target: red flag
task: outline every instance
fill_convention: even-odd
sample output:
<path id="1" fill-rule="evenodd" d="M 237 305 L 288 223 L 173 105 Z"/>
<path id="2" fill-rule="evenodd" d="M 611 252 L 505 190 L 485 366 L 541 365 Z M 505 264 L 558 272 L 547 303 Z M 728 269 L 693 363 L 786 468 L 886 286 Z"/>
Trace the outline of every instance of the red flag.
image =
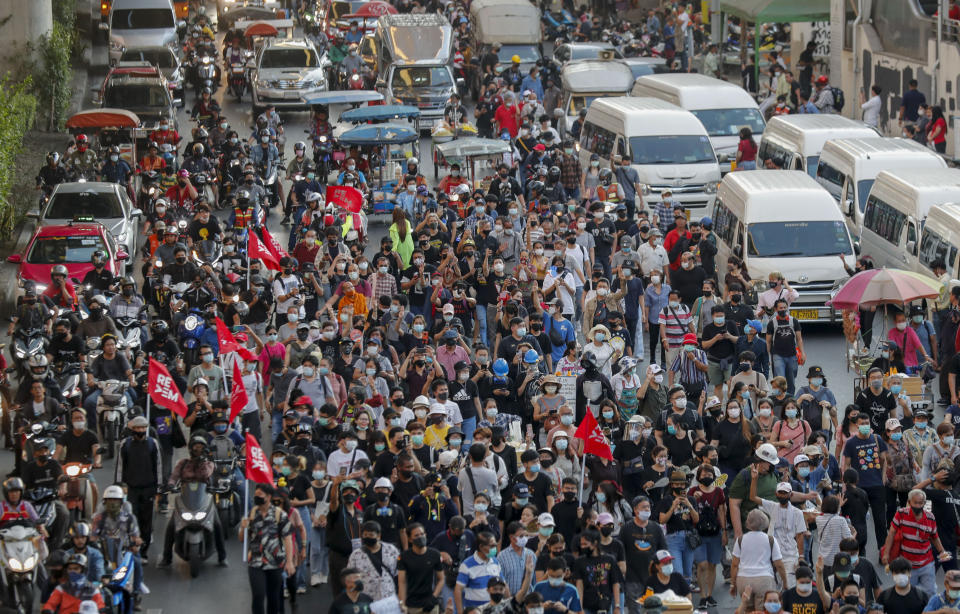
<path id="1" fill-rule="evenodd" d="M 246 433 L 246 458 L 245 477 L 257 483 L 268 484 L 273 484 L 273 475 L 271 466 L 257 440 L 252 434 Z"/>
<path id="2" fill-rule="evenodd" d="M 237 361 L 234 361 L 233 370 L 233 376 L 232 389 L 230 399 L 230 423 L 242 412 L 248 403 L 248 396 L 242 380 L 242 374 Z"/>
<path id="3" fill-rule="evenodd" d="M 266 248 L 274 257 L 278 261 L 284 257 L 288 257 L 288 253 L 284 250 L 279 242 L 269 233 L 268 229 L 264 226 L 262 227 L 263 239 L 263 244 Z"/>
<path id="4" fill-rule="evenodd" d="M 326 202 L 332 203 L 353 213 L 359 213 L 362 207 L 363 201 L 363 196 L 361 192 L 355 188 L 347 186 L 328 185 L 326 193 Z"/>
<path id="5" fill-rule="evenodd" d="M 609 444 L 594 416 L 588 409 L 583 420 L 578 427 L 574 435 L 575 437 L 584 441 L 584 453 L 588 453 L 603 458 L 614 461 Z"/>
<path id="6" fill-rule="evenodd" d="M 249 230 L 248 235 L 248 254 L 249 258 L 262 260 L 268 268 L 279 271 L 281 268 L 277 259 L 263 246 L 255 233 Z"/>
<path id="7" fill-rule="evenodd" d="M 150 357 L 148 365 L 148 392 L 153 402 L 172 411 L 182 417 L 187 417 L 187 407 L 175 383 L 166 367 L 161 363 Z"/>
<path id="8" fill-rule="evenodd" d="M 242 345 L 239 345 L 236 351 L 244 360 L 251 361 L 259 361 L 258 357 L 246 347 Z"/>
<path id="9" fill-rule="evenodd" d="M 224 354 L 237 351 L 239 346 L 226 324 L 218 316 L 216 319 L 216 331 L 218 340 L 219 350 L 220 354 Z"/>

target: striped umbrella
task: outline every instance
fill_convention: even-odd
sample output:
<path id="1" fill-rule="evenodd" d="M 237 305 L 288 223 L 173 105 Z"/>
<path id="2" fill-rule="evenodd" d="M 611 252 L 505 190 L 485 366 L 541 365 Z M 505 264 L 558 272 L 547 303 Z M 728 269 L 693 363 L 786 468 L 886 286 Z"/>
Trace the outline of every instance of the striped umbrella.
<path id="1" fill-rule="evenodd" d="M 829 303 L 832 307 L 839 309 L 853 309 L 888 304 L 903 304 L 924 298 L 933 299 L 939 297 L 942 287 L 942 283 L 926 275 L 904 270 L 883 268 L 863 271 L 851 277 L 840 289 Z"/>

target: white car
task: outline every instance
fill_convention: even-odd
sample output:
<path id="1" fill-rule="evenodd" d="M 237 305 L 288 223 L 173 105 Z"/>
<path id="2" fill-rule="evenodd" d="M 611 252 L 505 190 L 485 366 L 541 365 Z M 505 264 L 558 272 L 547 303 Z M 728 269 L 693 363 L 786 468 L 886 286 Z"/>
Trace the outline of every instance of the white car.
<path id="1" fill-rule="evenodd" d="M 321 55 L 317 51 L 311 42 L 305 39 L 294 39 L 271 42 L 259 51 L 252 80 L 253 84 L 252 98 L 254 116 L 259 115 L 267 104 L 273 104 L 279 109 L 305 108 L 309 106 L 307 101 L 315 95 L 327 90 L 328 86 Z"/>

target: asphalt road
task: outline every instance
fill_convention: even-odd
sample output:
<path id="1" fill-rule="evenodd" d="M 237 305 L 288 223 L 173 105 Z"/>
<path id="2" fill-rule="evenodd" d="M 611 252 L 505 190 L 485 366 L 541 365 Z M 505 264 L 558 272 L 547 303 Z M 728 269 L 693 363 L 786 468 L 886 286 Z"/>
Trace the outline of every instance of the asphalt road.
<path id="1" fill-rule="evenodd" d="M 154 527 L 154 545 L 151 549 L 151 563 L 145 570 L 145 581 L 151 592 L 144 599 L 145 610 L 152 613 L 207 612 L 244 612 L 250 608 L 250 592 L 236 534 L 231 536 L 227 544 L 230 567 L 225 569 L 217 567 L 209 560 L 195 580 L 190 578 L 186 565 L 176 559 L 171 569 L 156 569 L 162 543 L 163 532 L 168 516 L 157 515 Z M 821 365 L 825 372 L 830 386 L 837 396 L 840 409 L 853 400 L 853 378 L 845 366 L 845 345 L 839 327 L 821 325 L 804 328 L 808 365 Z M 249 99 L 238 105 L 232 98 L 223 101 L 222 87 L 216 94 L 232 127 L 243 137 L 249 134 L 252 121 Z M 299 612 L 326 611 L 332 598 L 328 586 L 320 586 L 299 597 Z M 283 114 L 287 136 L 287 156 L 291 158 L 294 141 L 300 140 L 309 118 L 307 113 Z M 719 612 L 733 611 L 738 602 L 729 595 L 728 586 L 721 585 L 719 580 L 714 594 L 720 604 Z M 378 246 L 380 238 L 386 233 L 386 217 L 376 215 L 370 219 L 370 246 Z M 193 103 L 193 95 L 187 94 L 186 107 L 180 114 L 181 133 L 188 137 L 190 126 L 188 112 Z M 279 226 L 280 216 L 276 213 L 268 219 L 269 228 L 277 236 L 287 237 L 288 227 Z M 99 42 L 93 49 L 93 64 L 102 66 L 105 73 L 106 48 Z M 96 471 L 96 480 L 102 485 L 113 481 L 113 466 Z M 0 470 L 12 466 L 12 454 L 0 454 Z M 424 175 L 432 178 L 432 170 L 428 155 L 423 155 Z M 876 546 L 871 535 L 867 558 L 876 561 Z M 421 152 L 431 152 L 429 138 L 421 143 Z M 885 585 L 890 578 L 881 572 Z M 700 597 L 694 594 L 695 603 Z"/>

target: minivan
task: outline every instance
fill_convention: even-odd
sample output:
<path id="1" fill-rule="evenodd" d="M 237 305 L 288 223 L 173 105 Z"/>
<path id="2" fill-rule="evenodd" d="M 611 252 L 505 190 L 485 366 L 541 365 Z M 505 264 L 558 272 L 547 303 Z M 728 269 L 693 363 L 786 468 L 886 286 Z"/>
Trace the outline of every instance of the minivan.
<path id="1" fill-rule="evenodd" d="M 732 83 L 696 73 L 666 73 L 643 76 L 636 79 L 631 92 L 633 96 L 659 98 L 691 112 L 701 121 L 710 137 L 714 149 L 721 163 L 735 160 L 739 142 L 739 130 L 749 126 L 757 141 L 765 130 L 765 122 L 753 97 L 741 87 Z"/>
<path id="2" fill-rule="evenodd" d="M 725 272 L 727 263 L 733 255 L 742 260 L 757 293 L 764 291 L 770 273 L 779 271 L 800 296 L 790 305 L 790 315 L 802 322 L 837 322 L 841 317 L 828 303 L 847 277 L 844 263 L 852 269 L 855 263 L 854 247 L 842 215 L 830 194 L 813 179 L 801 171 L 752 170 L 732 172 L 726 175 L 720 183 L 712 210 L 713 231 L 717 238 L 717 269 Z"/>
<path id="3" fill-rule="evenodd" d="M 946 263 L 947 273 L 951 279 L 956 279 L 960 273 L 960 263 L 958 259 L 960 244 L 960 203 L 945 203 L 931 206 L 925 223 L 922 228 L 916 271 L 935 278 L 931 264 L 937 260 L 942 260 Z"/>
<path id="4" fill-rule="evenodd" d="M 674 199 L 685 206 L 689 215 L 699 209 L 701 217 L 713 203 L 720 176 L 719 165 L 708 135 L 702 124 L 693 114 L 667 102 L 655 98 L 611 97 L 595 99 L 589 107 L 579 140 L 579 157 L 584 168 L 588 168 L 591 154 L 596 154 L 604 161 L 617 154 L 630 158 L 640 177 L 640 190 L 646 205 L 662 201 L 662 191 L 671 190 Z"/>
<path id="5" fill-rule="evenodd" d="M 792 170 L 805 170 L 811 177 L 815 177 L 820 154 L 826 141 L 841 138 L 871 138 L 880 136 L 876 130 L 862 123 L 839 115 L 825 114 L 776 115 L 768 122 L 759 146 L 757 168 Z"/>
<path id="6" fill-rule="evenodd" d="M 607 59 L 597 59 L 575 60 L 566 63 L 561 70 L 561 97 L 564 116 L 562 128 L 565 134 L 569 133 L 581 110 L 589 107 L 592 102 L 598 98 L 610 96 L 623 96 L 628 95 L 634 80 L 632 71 L 626 62 L 611 57 Z"/>
<path id="7" fill-rule="evenodd" d="M 109 60 L 113 63 L 118 61 L 126 48 L 141 47 L 168 46 L 176 49 L 178 45 L 178 30 L 174 7 L 171 0 L 114 0 L 110 10 L 109 20 L 106 26 L 109 30 Z"/>
<path id="8" fill-rule="evenodd" d="M 885 169 L 938 169 L 947 167 L 945 160 L 933 151 L 910 139 L 874 137 L 875 138 L 831 139 L 824 144 L 817 167 L 816 179 L 834 198 L 846 218 L 848 228 L 855 239 L 860 235 L 866 201 L 878 173 Z"/>
<path id="9" fill-rule="evenodd" d="M 917 169 L 880 171 L 866 200 L 860 242 L 862 256 L 871 258 L 876 266 L 918 270 L 918 242 L 927 216 L 932 206 L 947 203 L 960 202 L 960 169 Z"/>

